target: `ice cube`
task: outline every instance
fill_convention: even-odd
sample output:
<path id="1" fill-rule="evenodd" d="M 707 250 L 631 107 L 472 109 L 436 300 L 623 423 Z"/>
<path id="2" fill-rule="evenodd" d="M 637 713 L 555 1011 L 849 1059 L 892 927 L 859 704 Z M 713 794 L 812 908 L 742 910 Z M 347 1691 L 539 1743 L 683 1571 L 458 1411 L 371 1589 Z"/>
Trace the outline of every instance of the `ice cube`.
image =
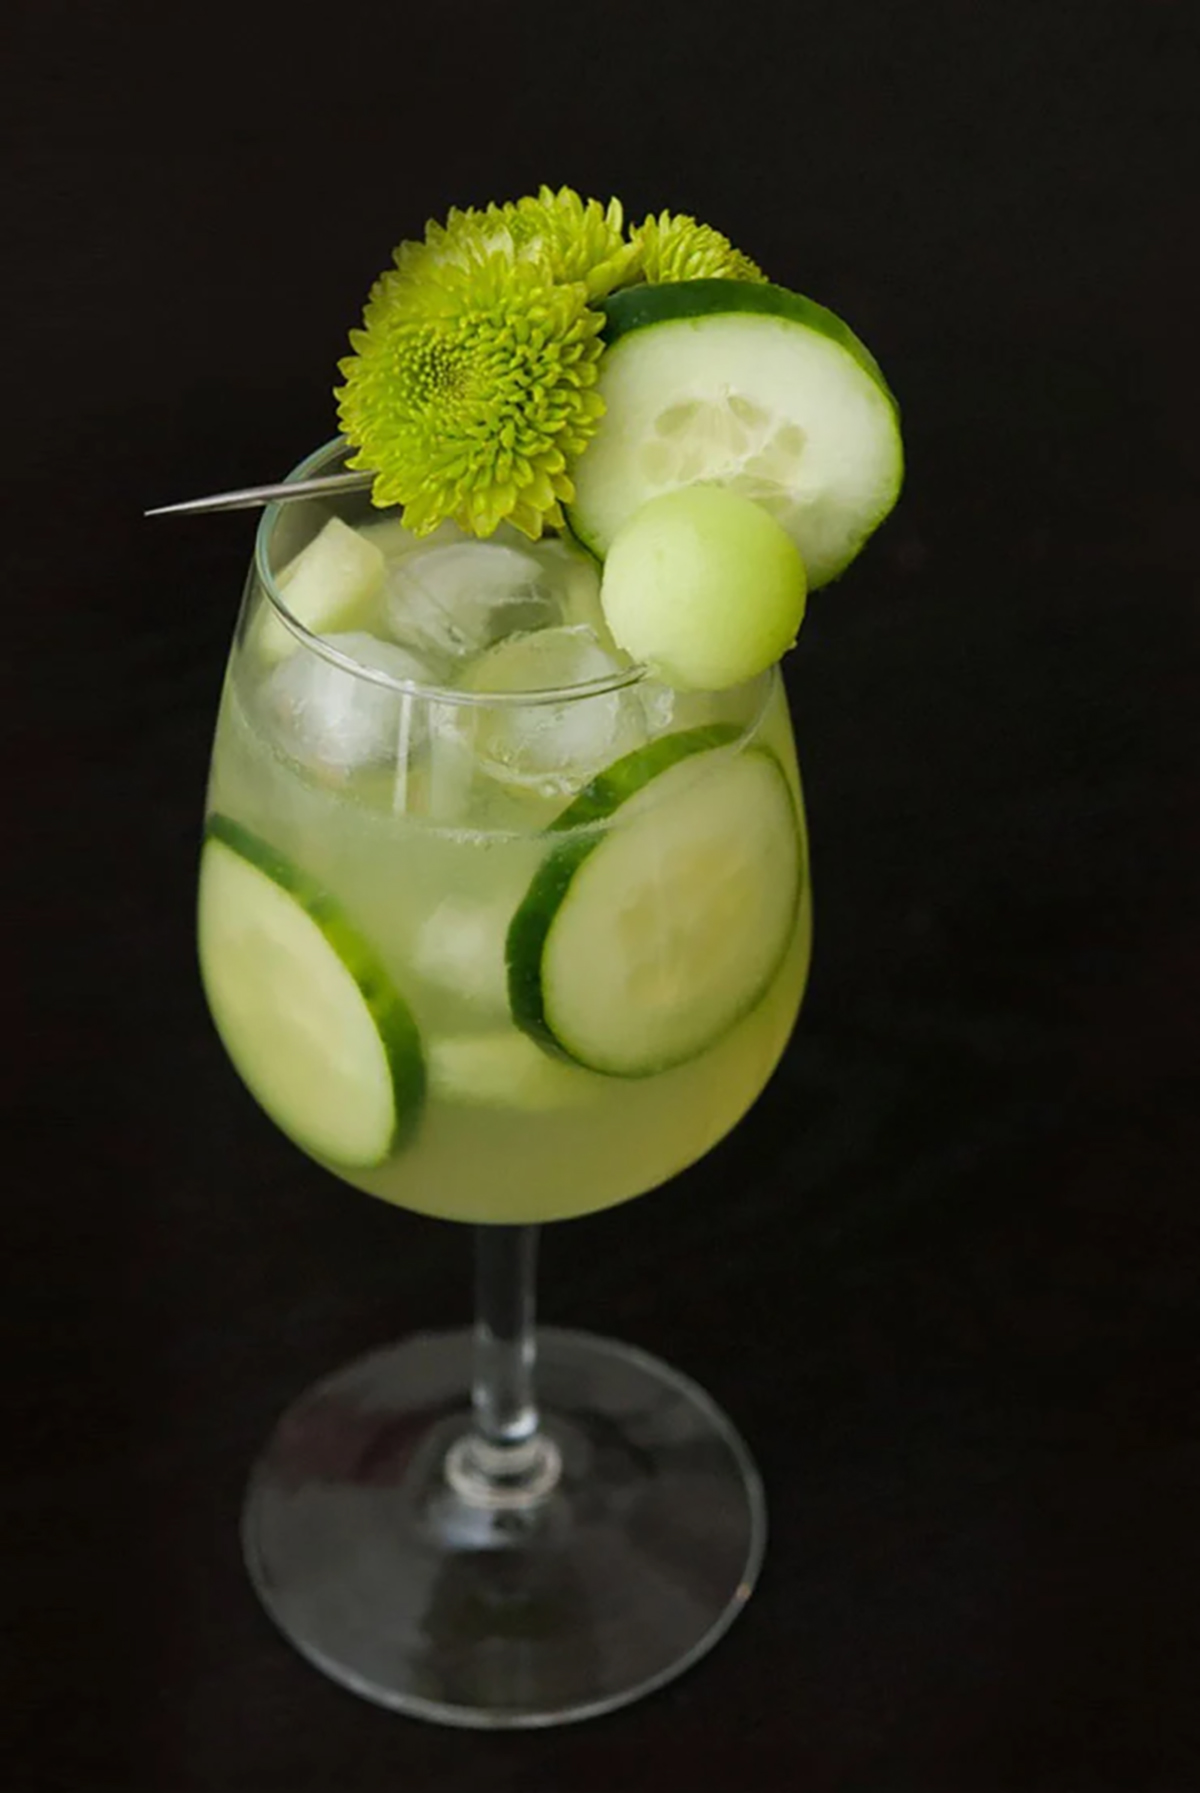
<path id="1" fill-rule="evenodd" d="M 538 559 L 559 598 L 563 624 L 588 624 L 606 649 L 616 650 L 604 618 L 600 598 L 601 568 L 589 553 L 565 537 L 548 536 L 529 546 L 529 553 Z"/>
<path id="2" fill-rule="evenodd" d="M 481 768 L 494 780 L 546 796 L 569 795 L 605 766 L 645 742 L 649 735 L 646 712 L 634 687 L 556 701 L 510 702 L 463 712 L 463 725 L 472 728 L 474 749 Z M 623 663 L 603 646 L 588 625 L 569 625 L 513 636 L 488 649 L 471 664 L 462 681 L 464 689 L 481 694 L 536 693 L 574 686 L 620 672 Z"/>
<path id="3" fill-rule="evenodd" d="M 511 633 L 541 629 L 563 621 L 563 601 L 546 566 L 530 552 L 492 541 L 465 539 L 413 550 L 391 563 L 386 574 L 385 605 L 388 628 L 396 641 L 448 666 L 487 648 Z"/>
<path id="4" fill-rule="evenodd" d="M 290 756 L 319 771 L 343 778 L 360 769 L 406 759 L 424 732 L 424 702 L 364 678 L 313 652 L 296 652 L 277 664 L 261 686 L 260 709 L 280 744 Z M 411 651 L 359 630 L 325 636 L 326 643 L 361 667 L 382 672 L 395 681 L 424 684 L 432 682 L 428 665 Z"/>
<path id="5" fill-rule="evenodd" d="M 648 677 L 639 682 L 631 694 L 640 706 L 647 732 L 653 738 L 679 727 L 688 726 L 686 696 L 658 680 Z"/>
<path id="6" fill-rule="evenodd" d="M 451 522 L 440 523 L 426 537 L 419 537 L 405 525 L 399 513 L 386 513 L 378 520 L 360 526 L 359 532 L 361 536 L 380 550 L 387 562 L 421 549 L 467 539 L 459 528 Z"/>
<path id="7" fill-rule="evenodd" d="M 508 1007 L 506 944 L 508 930 L 519 896 L 502 893 L 498 899 L 486 901 L 455 895 L 445 897 L 421 923 L 412 950 L 412 966 L 418 976 L 472 1007 L 507 1015 Z"/>

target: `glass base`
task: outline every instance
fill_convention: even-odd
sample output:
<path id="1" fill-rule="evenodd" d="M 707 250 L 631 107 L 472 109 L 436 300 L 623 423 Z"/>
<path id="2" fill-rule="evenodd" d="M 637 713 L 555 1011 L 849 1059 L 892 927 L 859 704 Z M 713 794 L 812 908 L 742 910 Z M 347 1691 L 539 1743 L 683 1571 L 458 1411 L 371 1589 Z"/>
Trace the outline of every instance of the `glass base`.
<path id="1" fill-rule="evenodd" d="M 685 1671 L 719 1639 L 748 1599 L 761 1565 L 766 1527 L 762 1485 L 745 1446 L 724 1415 L 697 1386 L 648 1354 L 586 1334 L 539 1328 L 537 1387 L 557 1481 L 530 1504 L 486 1504 L 463 1497 L 452 1450 L 466 1433 L 473 1344 L 469 1332 L 423 1335 L 360 1359 L 318 1384 L 286 1412 L 253 1474 L 244 1511 L 243 1538 L 250 1575 L 270 1615 L 295 1647 L 322 1671 L 369 1701 L 435 1722 L 481 1728 L 541 1727 L 579 1720 L 629 1703 Z"/>

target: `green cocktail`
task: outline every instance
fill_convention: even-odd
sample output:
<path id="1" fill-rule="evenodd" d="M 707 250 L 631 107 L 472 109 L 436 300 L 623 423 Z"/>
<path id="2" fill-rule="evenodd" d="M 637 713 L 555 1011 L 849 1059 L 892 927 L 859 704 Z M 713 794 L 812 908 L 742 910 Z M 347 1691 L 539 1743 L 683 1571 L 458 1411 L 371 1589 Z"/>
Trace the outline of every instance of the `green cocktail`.
<path id="1" fill-rule="evenodd" d="M 254 1475 L 244 1521 L 248 1563 L 265 1604 L 294 1644 L 327 1672 L 376 1702 L 445 1722 L 496 1727 L 557 1723 L 617 1706 L 680 1672 L 722 1633 L 752 1588 L 765 1537 L 761 1489 L 743 1444 L 698 1388 L 635 1350 L 532 1328 L 533 1223 L 577 1217 L 654 1189 L 701 1156 L 751 1107 L 786 1046 L 809 972 L 812 914 L 802 796 L 777 658 L 796 636 L 808 588 L 841 570 L 894 499 L 901 475 L 894 405 L 871 358 L 832 315 L 770 285 L 716 233 L 664 216 L 623 237 L 619 212 L 544 193 L 537 200 L 462 216 L 403 249 L 373 295 L 341 396 L 344 439 L 313 455 L 292 478 L 372 466 L 374 491 L 273 506 L 264 516 L 227 674 L 214 748 L 199 893 L 200 964 L 215 1024 L 238 1071 L 266 1112 L 295 1143 L 348 1184 L 420 1213 L 477 1224 L 477 1328 L 388 1348 L 337 1373 L 290 1410 Z"/>

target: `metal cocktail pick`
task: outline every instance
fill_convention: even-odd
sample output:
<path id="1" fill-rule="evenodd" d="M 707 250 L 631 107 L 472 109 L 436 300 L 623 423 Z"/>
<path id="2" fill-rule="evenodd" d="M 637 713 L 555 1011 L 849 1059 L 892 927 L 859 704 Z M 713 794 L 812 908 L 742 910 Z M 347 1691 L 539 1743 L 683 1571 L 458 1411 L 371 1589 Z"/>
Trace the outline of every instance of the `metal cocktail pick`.
<path id="1" fill-rule="evenodd" d="M 244 488 L 145 510 L 144 516 L 195 514 L 256 508 L 271 502 L 284 502 L 369 488 L 375 478 L 374 472 L 363 470 Z"/>

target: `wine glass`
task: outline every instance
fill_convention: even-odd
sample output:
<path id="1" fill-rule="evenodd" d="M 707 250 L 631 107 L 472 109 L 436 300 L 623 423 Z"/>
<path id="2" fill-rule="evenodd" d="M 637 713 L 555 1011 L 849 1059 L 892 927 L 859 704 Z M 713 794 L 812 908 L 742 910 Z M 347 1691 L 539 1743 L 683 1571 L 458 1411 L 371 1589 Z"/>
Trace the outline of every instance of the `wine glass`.
<path id="1" fill-rule="evenodd" d="M 741 1118 L 768 1079 L 793 1027 L 809 965 L 811 922 L 803 805 L 778 669 L 722 694 L 674 694 L 619 656 L 605 630 L 594 566 L 567 541 L 474 543 L 445 528 L 424 544 L 357 494 L 269 507 L 260 525 L 217 722 L 200 879 L 199 956 L 211 1013 L 236 1068 L 265 1111 L 295 1142 L 344 1181 L 408 1209 L 475 1224 L 475 1326 L 409 1338 L 335 1371 L 289 1408 L 253 1472 L 242 1521 L 246 1561 L 262 1602 L 292 1644 L 328 1675 L 380 1705 L 445 1723 L 481 1727 L 543 1727 L 614 1709 L 678 1675 L 720 1637 L 750 1596 L 765 1545 L 764 1494 L 745 1444 L 701 1388 L 642 1351 L 580 1332 L 534 1328 L 536 1229 L 643 1194 L 700 1157 Z M 294 470 L 293 479 L 339 470 L 347 450 L 335 440 Z"/>

